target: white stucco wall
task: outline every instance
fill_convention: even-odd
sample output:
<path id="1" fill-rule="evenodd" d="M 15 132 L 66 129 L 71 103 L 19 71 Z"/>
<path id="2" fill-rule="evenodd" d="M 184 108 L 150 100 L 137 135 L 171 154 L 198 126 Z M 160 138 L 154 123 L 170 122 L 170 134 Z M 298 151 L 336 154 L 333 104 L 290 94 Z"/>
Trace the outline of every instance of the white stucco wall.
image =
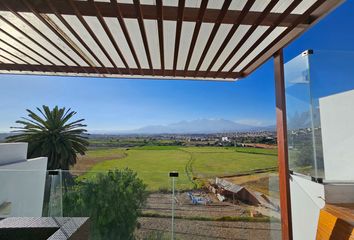
<path id="1" fill-rule="evenodd" d="M 0 144 L 0 155 L 4 162 L 10 162 L 3 156 L 9 156 L 12 163 L 0 165 L 0 205 L 5 202 L 11 202 L 11 210 L 9 215 L 0 215 L 0 217 L 19 216 L 34 217 L 38 217 L 42 215 L 45 181 L 46 177 L 47 159 L 46 157 L 42 157 L 28 160 L 24 159 L 18 159 L 14 156 L 22 157 L 24 153 L 23 144 Z M 27 147 L 26 149 L 26 155 L 27 153 Z M 27 144 L 25 144 L 26 148 Z"/>
<path id="2" fill-rule="evenodd" d="M 319 99 L 321 122 L 323 148 L 324 160 L 325 176 L 326 180 L 338 180 L 342 181 L 349 180 L 354 180 L 354 90 L 349 91 L 321 98 Z"/>
<path id="3" fill-rule="evenodd" d="M 324 185 L 316 183 L 303 177 L 293 175 L 290 181 L 291 201 L 291 205 L 293 228 L 293 240 L 316 240 L 316 234 L 320 209 L 324 207 Z"/>
<path id="4" fill-rule="evenodd" d="M 27 158 L 27 153 L 28 143 L 1 143 L 0 146 L 0 166 L 6 164 L 19 161 L 25 161 Z"/>

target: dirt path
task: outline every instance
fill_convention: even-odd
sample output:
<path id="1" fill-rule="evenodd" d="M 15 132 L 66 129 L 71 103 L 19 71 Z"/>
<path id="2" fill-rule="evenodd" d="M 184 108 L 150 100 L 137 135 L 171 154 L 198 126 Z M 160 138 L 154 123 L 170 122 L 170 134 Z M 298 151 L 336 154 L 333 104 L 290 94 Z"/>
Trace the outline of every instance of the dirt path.
<path id="1" fill-rule="evenodd" d="M 127 154 L 125 153 L 116 153 L 111 155 L 99 157 L 81 156 L 79 156 L 77 162 L 71 170 L 71 171 L 76 172 L 86 172 L 91 169 L 94 165 L 108 160 L 121 159 L 127 156 Z"/>
<path id="2" fill-rule="evenodd" d="M 273 224 L 257 222 L 228 222 L 206 221 L 175 219 L 175 227 L 176 239 L 196 240 L 217 239 L 252 240 L 250 239 L 265 240 L 280 240 L 280 224 L 278 223 Z M 143 217 L 139 218 L 140 228 L 137 232 L 138 240 L 154 232 L 159 232 L 163 234 L 165 238 L 162 239 L 169 239 L 171 228 L 171 219 L 167 218 L 155 218 Z"/>
<path id="3" fill-rule="evenodd" d="M 176 198 L 178 201 L 175 206 L 175 216 L 182 217 L 193 217 L 216 218 L 220 218 L 225 216 L 238 217 L 245 217 L 250 216 L 249 212 L 250 206 L 243 204 L 235 205 L 225 202 L 220 202 L 215 198 L 211 204 L 207 205 L 196 205 L 192 204 L 189 198 L 186 193 L 177 193 Z M 166 216 L 171 216 L 171 207 L 172 199 L 171 194 L 163 194 L 155 193 L 150 195 L 147 201 L 147 204 L 143 211 L 145 213 L 156 214 Z M 213 194 L 208 197 L 213 198 Z"/>

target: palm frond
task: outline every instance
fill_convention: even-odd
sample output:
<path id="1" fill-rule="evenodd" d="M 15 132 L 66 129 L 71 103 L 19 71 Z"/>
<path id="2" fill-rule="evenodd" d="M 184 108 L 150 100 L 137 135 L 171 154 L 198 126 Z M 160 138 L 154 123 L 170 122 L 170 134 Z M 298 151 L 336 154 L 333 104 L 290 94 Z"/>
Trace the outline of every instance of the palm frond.
<path id="1" fill-rule="evenodd" d="M 84 155 L 88 145 L 87 136 L 87 130 L 84 128 L 88 126 L 84 124 L 83 125 L 84 119 L 80 119 L 69 122 L 77 113 L 69 108 L 60 108 L 57 106 L 51 109 L 47 106 L 43 105 L 42 108 L 36 108 L 39 114 L 27 109 L 28 117 L 23 117 L 15 123 L 22 125 L 20 126 L 12 127 L 14 135 L 7 138 L 8 142 L 29 142 L 28 156 L 30 158 L 42 156 L 48 157 L 48 169 L 68 169 L 77 162 L 77 154 Z"/>

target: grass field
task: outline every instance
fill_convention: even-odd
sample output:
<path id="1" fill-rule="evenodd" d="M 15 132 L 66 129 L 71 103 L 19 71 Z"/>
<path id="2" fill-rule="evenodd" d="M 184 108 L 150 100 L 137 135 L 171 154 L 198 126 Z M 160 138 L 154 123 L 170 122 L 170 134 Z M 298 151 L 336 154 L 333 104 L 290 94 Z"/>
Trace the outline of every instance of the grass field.
<path id="1" fill-rule="evenodd" d="M 79 160 L 78 167 L 86 161 L 95 163 L 90 168 L 91 172 L 81 176 L 89 178 L 96 172 L 119 168 L 120 169 L 127 167 L 137 172 L 139 177 L 148 185 L 148 189 L 152 191 L 170 188 L 171 184 L 168 174 L 171 171 L 178 171 L 180 174 L 177 184 L 177 188 L 181 190 L 194 188 L 195 184 L 195 178 L 202 179 L 212 178 L 218 176 L 232 175 L 255 170 L 260 169 L 275 167 L 277 164 L 276 150 L 272 149 L 242 148 L 202 147 L 157 146 L 146 146 L 127 149 L 115 148 L 117 149 L 101 149 L 88 151 L 86 156 Z"/>
<path id="2" fill-rule="evenodd" d="M 178 182 L 178 189 L 186 189 L 194 187 L 191 181 L 190 181 L 185 173 L 185 167 L 190 157 L 188 153 L 177 150 L 137 150 L 133 149 L 128 151 L 127 152 L 127 157 L 121 159 L 105 161 L 96 165 L 92 169 L 92 171 L 99 171 L 117 168 L 123 168 L 127 167 L 137 172 L 140 178 L 144 180 L 144 183 L 148 185 L 148 190 L 168 189 L 170 185 L 168 174 L 171 171 L 177 171 L 181 173 Z"/>

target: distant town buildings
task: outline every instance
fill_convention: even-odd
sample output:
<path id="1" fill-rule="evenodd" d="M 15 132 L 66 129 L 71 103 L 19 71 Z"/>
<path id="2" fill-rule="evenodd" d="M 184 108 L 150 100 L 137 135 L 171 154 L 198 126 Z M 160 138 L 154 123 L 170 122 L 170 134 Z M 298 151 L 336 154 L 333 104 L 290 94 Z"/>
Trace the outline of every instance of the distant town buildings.
<path id="1" fill-rule="evenodd" d="M 222 137 L 221 140 L 223 142 L 230 142 L 229 138 L 227 137 Z"/>

